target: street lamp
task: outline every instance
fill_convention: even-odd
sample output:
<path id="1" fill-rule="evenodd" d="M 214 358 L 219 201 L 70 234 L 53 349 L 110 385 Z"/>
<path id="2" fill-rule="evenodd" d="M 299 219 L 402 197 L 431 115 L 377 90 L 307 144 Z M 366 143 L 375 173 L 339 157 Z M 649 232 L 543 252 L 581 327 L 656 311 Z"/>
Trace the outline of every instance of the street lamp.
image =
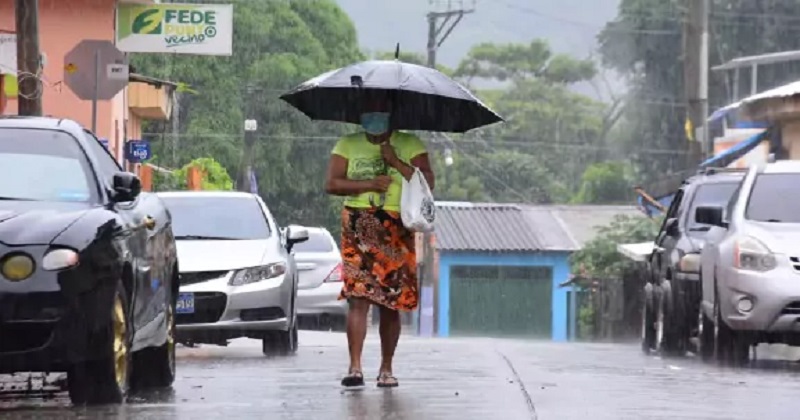
<path id="1" fill-rule="evenodd" d="M 449 147 L 444 150 L 444 158 L 445 164 L 446 166 L 450 166 L 453 164 L 453 160 L 452 151 Z"/>

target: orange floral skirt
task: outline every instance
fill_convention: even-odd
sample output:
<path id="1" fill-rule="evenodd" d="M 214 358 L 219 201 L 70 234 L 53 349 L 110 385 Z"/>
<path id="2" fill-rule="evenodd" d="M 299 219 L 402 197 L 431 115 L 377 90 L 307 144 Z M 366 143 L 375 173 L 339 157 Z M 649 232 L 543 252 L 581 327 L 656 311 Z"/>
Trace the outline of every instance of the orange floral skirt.
<path id="1" fill-rule="evenodd" d="M 339 299 L 362 298 L 391 309 L 401 311 L 412 311 L 418 307 L 418 289 L 416 268 L 415 238 L 413 233 L 404 227 L 399 213 L 380 209 L 361 209 L 345 208 L 342 212 L 342 226 L 341 249 L 343 264 L 344 284 Z"/>

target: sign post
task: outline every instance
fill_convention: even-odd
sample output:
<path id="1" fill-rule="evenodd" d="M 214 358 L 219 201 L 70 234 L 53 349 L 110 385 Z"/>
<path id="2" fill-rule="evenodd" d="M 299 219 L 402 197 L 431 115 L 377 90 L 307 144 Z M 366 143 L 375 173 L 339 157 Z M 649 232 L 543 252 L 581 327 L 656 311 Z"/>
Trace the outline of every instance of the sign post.
<path id="1" fill-rule="evenodd" d="M 97 102 L 101 100 L 110 100 L 128 85 L 129 65 L 127 56 L 116 48 L 112 42 L 103 40 L 83 40 L 65 55 L 64 79 L 65 83 L 80 99 L 92 101 L 92 131 L 96 133 L 97 115 Z"/>

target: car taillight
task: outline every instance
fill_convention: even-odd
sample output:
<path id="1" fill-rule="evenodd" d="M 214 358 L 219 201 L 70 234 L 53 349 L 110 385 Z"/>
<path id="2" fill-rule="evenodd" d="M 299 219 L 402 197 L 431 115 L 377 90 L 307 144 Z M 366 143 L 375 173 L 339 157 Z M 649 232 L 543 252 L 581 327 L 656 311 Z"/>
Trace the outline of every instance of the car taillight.
<path id="1" fill-rule="evenodd" d="M 331 272 L 324 281 L 324 282 L 328 283 L 335 282 L 339 282 L 343 281 L 343 268 L 342 263 L 339 263 Z"/>

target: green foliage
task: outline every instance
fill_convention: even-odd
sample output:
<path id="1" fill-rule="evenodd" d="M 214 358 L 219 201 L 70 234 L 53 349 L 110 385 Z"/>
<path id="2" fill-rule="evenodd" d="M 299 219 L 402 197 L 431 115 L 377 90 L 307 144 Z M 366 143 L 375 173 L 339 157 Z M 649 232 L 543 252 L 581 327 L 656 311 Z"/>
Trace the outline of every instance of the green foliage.
<path id="1" fill-rule="evenodd" d="M 573 199 L 574 203 L 587 204 L 614 203 L 630 203 L 633 199 L 632 184 L 631 177 L 632 169 L 629 163 L 612 161 L 608 162 L 601 162 L 589 165 L 581 178 L 581 186 L 579 192 Z"/>
<path id="2" fill-rule="evenodd" d="M 643 217 L 635 217 L 620 215 L 615 218 L 610 225 L 601 228 L 597 236 L 585 245 L 583 249 L 571 255 L 572 272 L 588 278 L 612 279 L 620 278 L 624 270 L 633 263 L 617 252 L 617 244 L 636 243 L 654 240 L 659 227 L 657 221 Z"/>
<path id="3" fill-rule="evenodd" d="M 218 162 L 212 158 L 199 158 L 192 161 L 173 173 L 176 179 L 180 181 L 182 186 L 185 186 L 188 179 L 188 172 L 190 167 L 196 167 L 200 170 L 202 175 L 201 182 L 201 186 L 202 190 L 219 191 L 228 191 L 233 190 L 233 182 L 226 169 Z"/>
<path id="4" fill-rule="evenodd" d="M 673 0 L 622 0 L 619 5 L 617 17 L 606 25 L 599 37 L 601 58 L 604 64 L 622 74 L 629 83 L 630 91 L 629 105 L 625 108 L 626 132 L 621 139 L 641 173 L 643 182 L 655 180 L 668 171 L 677 172 L 697 164 L 680 155 L 642 153 L 648 149 L 687 150 L 687 140 L 684 128 L 686 117 L 683 69 L 683 26 L 686 19 L 685 3 Z M 714 66 L 739 57 L 800 49 L 800 38 L 795 36 L 796 24 L 790 17 L 800 15 L 800 2 L 793 0 L 711 0 L 709 65 Z M 800 62 L 758 67 L 759 91 L 796 80 Z M 731 73 L 711 72 L 710 77 L 709 105 L 712 110 L 732 102 L 731 87 L 725 79 Z M 748 92 L 750 88 L 748 69 L 740 79 L 739 92 Z"/>

